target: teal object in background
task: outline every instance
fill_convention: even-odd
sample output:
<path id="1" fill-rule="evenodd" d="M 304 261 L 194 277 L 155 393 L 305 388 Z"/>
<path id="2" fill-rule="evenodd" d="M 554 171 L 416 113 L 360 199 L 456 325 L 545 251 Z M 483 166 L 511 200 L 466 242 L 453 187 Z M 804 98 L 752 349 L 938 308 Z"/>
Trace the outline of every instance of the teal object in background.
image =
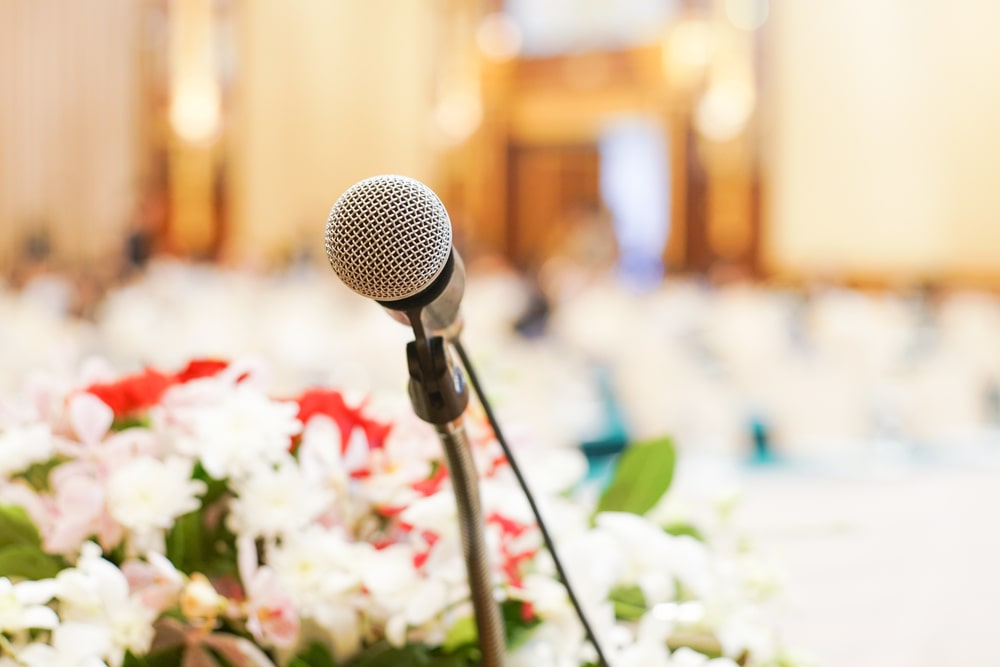
<path id="1" fill-rule="evenodd" d="M 594 364 L 591 370 L 601 402 L 603 428 L 596 437 L 581 443 L 581 448 L 588 461 L 588 481 L 607 479 L 616 457 L 625 449 L 629 441 L 629 436 L 622 410 L 614 394 L 610 372 L 606 366 Z"/>
<path id="2" fill-rule="evenodd" d="M 774 463 L 777 459 L 773 450 L 769 430 L 767 424 L 758 414 L 751 418 L 749 427 L 753 449 L 750 462 L 754 464 Z"/>

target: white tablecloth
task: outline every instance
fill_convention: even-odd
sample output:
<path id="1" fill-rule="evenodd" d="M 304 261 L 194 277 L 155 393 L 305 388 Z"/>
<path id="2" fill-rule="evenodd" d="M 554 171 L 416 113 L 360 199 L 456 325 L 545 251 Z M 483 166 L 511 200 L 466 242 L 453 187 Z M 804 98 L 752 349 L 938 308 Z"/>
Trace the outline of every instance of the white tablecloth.
<path id="1" fill-rule="evenodd" d="M 733 520 L 763 555 L 774 560 L 787 577 L 787 598 L 780 624 L 785 643 L 810 655 L 821 667 L 956 667 L 960 665 L 1000 665 L 1000 448 L 923 455 L 874 453 L 864 460 L 787 463 L 757 466 L 711 463 L 693 460 L 678 472 L 682 480 L 728 477 L 742 487 L 742 501 Z"/>

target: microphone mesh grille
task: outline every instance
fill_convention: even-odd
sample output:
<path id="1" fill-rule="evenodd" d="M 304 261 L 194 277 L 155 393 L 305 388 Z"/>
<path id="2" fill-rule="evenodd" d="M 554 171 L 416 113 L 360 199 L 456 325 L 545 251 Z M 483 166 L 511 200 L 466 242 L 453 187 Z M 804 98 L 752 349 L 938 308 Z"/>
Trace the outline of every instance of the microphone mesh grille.
<path id="1" fill-rule="evenodd" d="M 325 248 L 331 266 L 345 284 L 359 294 L 380 301 L 393 301 L 413 296 L 431 284 L 444 268 L 452 248 L 451 224 L 446 209 L 435 193 L 421 182 L 404 176 L 387 175 L 373 177 L 359 182 L 347 190 L 332 207 L 325 230 Z"/>

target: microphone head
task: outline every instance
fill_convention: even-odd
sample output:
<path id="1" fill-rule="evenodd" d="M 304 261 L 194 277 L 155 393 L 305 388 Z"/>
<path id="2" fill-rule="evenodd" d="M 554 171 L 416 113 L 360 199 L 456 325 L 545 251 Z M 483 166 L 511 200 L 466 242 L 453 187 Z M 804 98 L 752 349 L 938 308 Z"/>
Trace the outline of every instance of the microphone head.
<path id="1" fill-rule="evenodd" d="M 432 284 L 445 267 L 452 248 L 452 231 L 449 217 L 443 204 L 432 190 L 418 180 L 396 175 L 382 175 L 360 181 L 347 190 L 332 207 L 325 230 L 325 246 L 328 259 L 334 271 L 349 288 L 362 295 L 380 301 L 396 301 L 416 295 Z"/>

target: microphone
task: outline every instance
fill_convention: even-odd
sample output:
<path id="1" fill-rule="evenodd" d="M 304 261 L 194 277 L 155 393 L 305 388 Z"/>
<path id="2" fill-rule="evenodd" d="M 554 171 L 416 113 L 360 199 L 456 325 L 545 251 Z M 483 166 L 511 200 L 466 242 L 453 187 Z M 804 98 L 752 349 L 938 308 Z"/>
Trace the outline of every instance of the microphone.
<path id="1" fill-rule="evenodd" d="M 596 636 L 570 584 L 537 505 L 495 417 L 459 337 L 462 324 L 460 305 L 466 281 L 463 263 L 452 243 L 452 229 L 447 211 L 435 193 L 420 181 L 397 175 L 381 175 L 362 180 L 348 189 L 333 205 L 325 228 L 325 246 L 328 259 L 337 276 L 352 290 L 379 303 L 395 320 L 412 325 L 417 339 L 407 345 L 411 401 L 418 417 L 436 426 L 446 454 L 457 505 L 469 584 L 484 667 L 503 667 L 505 648 L 504 622 L 493 594 L 492 577 L 486 550 L 476 471 L 462 419 L 468 396 L 461 373 L 449 363 L 445 338 L 459 355 L 496 436 L 536 518 L 547 549 L 602 667 L 609 667 Z"/>
<path id="2" fill-rule="evenodd" d="M 495 598 L 478 486 L 478 476 L 463 418 L 469 397 L 462 372 L 451 363 L 445 341 L 449 336 L 456 345 L 461 324 L 459 308 L 465 282 L 464 267 L 452 244 L 452 231 L 449 216 L 437 195 L 425 185 L 408 177 L 385 175 L 364 179 L 347 190 L 332 206 L 325 232 L 325 248 L 333 270 L 350 289 L 381 304 L 395 319 L 413 326 L 415 340 L 407 344 L 408 389 L 415 414 L 436 427 L 445 453 L 454 492 L 472 605 L 484 667 L 504 667 L 505 634 L 502 614 Z"/>
<path id="3" fill-rule="evenodd" d="M 344 192 L 332 207 L 325 230 L 325 248 L 331 267 L 345 285 L 358 294 L 375 300 L 397 321 L 409 325 L 408 312 L 422 308 L 422 322 L 430 334 L 451 338 L 457 336 L 462 326 L 460 307 L 465 285 L 465 270 L 461 258 L 452 245 L 452 227 L 447 211 L 439 198 L 428 186 L 414 179 L 396 175 L 379 175 L 360 181 Z"/>

